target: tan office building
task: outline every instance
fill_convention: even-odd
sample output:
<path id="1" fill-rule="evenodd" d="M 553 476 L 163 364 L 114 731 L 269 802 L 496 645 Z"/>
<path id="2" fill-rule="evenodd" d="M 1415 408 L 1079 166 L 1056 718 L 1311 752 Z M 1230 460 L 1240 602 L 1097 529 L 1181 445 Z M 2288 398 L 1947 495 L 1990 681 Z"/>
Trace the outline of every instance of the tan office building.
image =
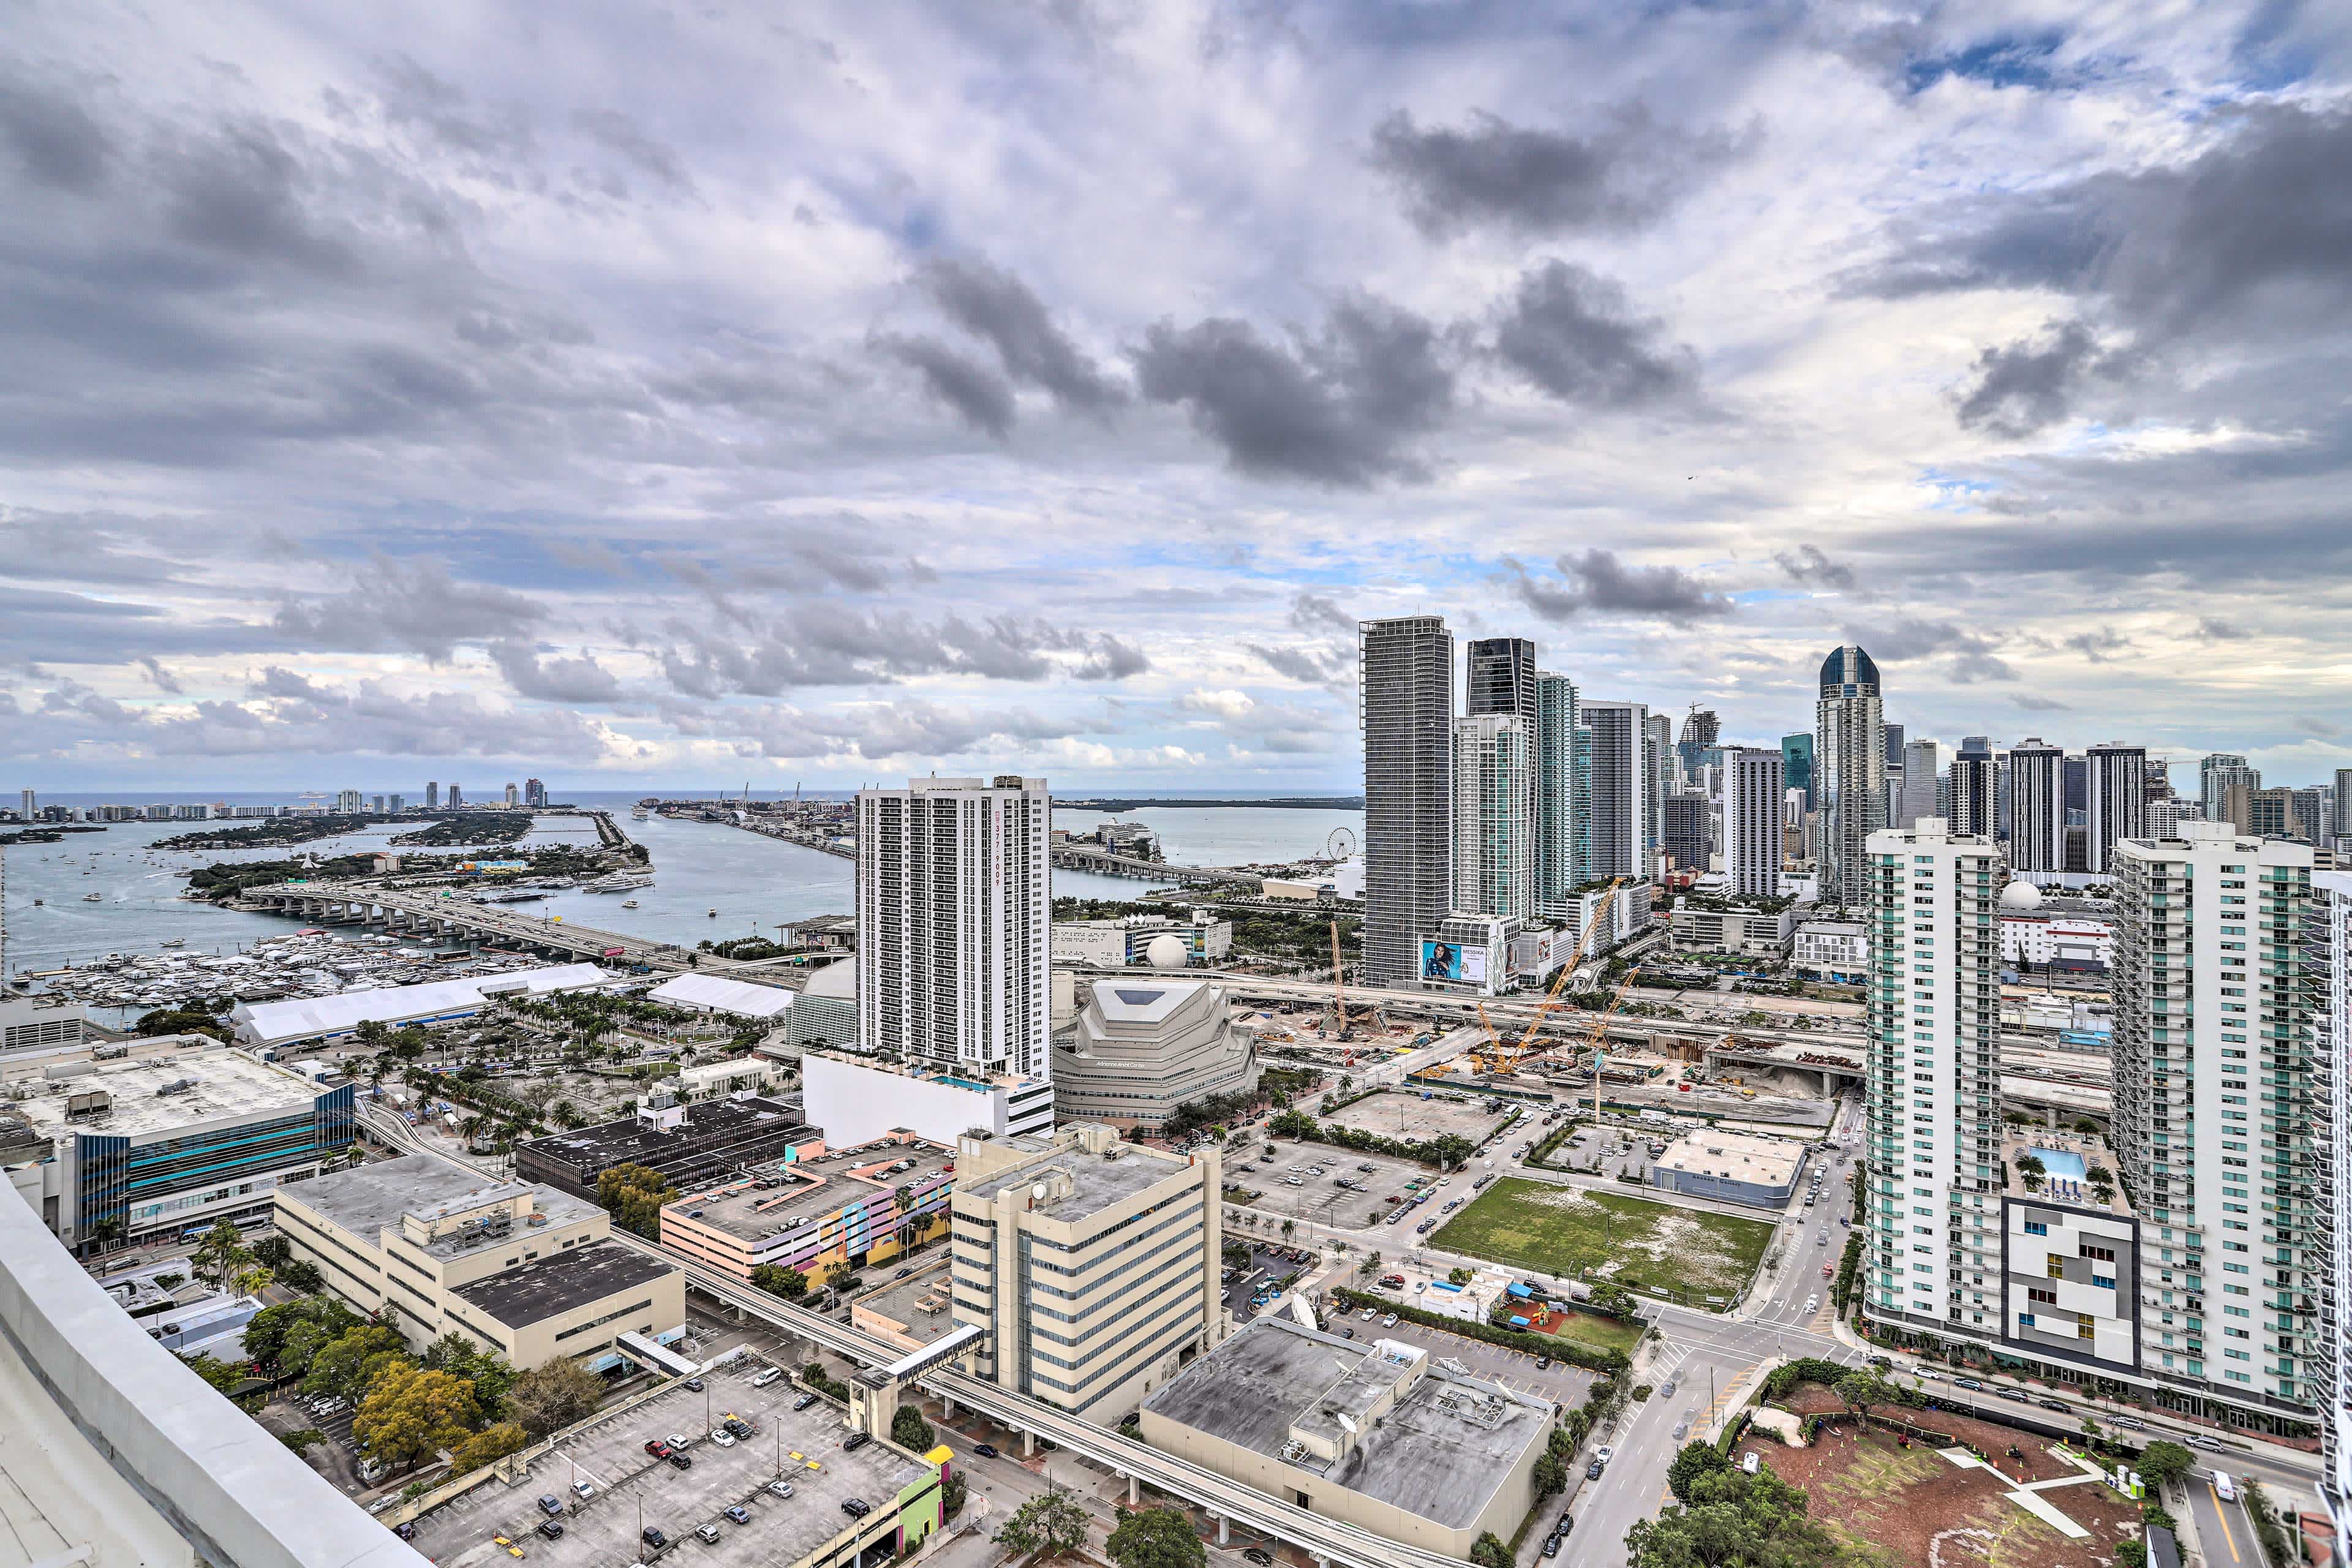
<path id="1" fill-rule="evenodd" d="M 1213 1150 L 1179 1156 L 1121 1142 L 1109 1126 L 1089 1121 L 1054 1133 L 961 1141 L 952 1205 L 952 1294 L 955 1322 L 982 1326 L 988 1335 L 964 1360 L 967 1372 L 1106 1426 L 1114 1425 L 1148 1392 L 1168 1382 L 1189 1359 L 1222 1341 L 1228 1324 L 1220 1292 L 1222 1231 L 1221 1159 Z"/>
<path id="2" fill-rule="evenodd" d="M 460 1332 L 524 1370 L 562 1356 L 581 1361 L 611 1353 L 625 1331 L 653 1337 L 685 1321 L 684 1279 L 677 1269 L 610 1240 L 610 1218 L 600 1207 L 542 1184 L 498 1181 L 433 1155 L 418 1154 L 358 1167 L 278 1189 L 276 1222 L 298 1257 L 318 1265 L 332 1292 L 363 1313 L 381 1311 L 420 1350 L 446 1332 Z"/>

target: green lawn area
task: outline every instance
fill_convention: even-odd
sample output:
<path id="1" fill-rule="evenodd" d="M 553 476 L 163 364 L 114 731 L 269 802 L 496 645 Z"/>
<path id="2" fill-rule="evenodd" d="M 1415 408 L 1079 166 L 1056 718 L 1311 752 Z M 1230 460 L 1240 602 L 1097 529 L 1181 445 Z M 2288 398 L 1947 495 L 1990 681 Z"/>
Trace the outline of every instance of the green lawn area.
<path id="1" fill-rule="evenodd" d="M 1635 1196 L 1558 1186 L 1528 1179 L 1503 1177 L 1433 1235 L 1432 1246 L 1568 1279 L 1599 1278 L 1598 1269 L 1612 1261 L 1622 1265 L 1611 1278 L 1631 1289 L 1671 1288 L 1702 1296 L 1736 1297 L 1753 1276 L 1773 1234 L 1769 1223 L 1664 1205 Z"/>
<path id="2" fill-rule="evenodd" d="M 1614 1349 L 1630 1356 L 1640 1340 L 1643 1326 L 1637 1322 L 1582 1312 L 1571 1312 L 1549 1331 L 1559 1337 L 1601 1349 Z"/>

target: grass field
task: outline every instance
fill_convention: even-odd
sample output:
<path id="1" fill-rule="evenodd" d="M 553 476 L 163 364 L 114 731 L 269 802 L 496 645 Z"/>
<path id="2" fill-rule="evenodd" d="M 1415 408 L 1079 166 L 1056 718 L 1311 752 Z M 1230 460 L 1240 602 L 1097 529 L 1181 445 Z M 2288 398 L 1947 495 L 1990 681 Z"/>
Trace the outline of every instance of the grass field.
<path id="1" fill-rule="evenodd" d="M 1570 1311 L 1559 1322 L 1544 1331 L 1597 1348 L 1615 1350 L 1629 1355 L 1639 1342 L 1643 1330 L 1642 1323 L 1589 1313 Z"/>
<path id="2" fill-rule="evenodd" d="M 1631 1195 L 1579 1190 L 1507 1176 L 1497 1182 L 1433 1235 L 1433 1246 L 1569 1279 L 1600 1279 L 1599 1269 L 1612 1262 L 1620 1266 L 1611 1277 L 1631 1289 L 1666 1288 L 1704 1295 L 1736 1296 L 1753 1276 L 1773 1234 L 1769 1223 L 1664 1205 Z"/>

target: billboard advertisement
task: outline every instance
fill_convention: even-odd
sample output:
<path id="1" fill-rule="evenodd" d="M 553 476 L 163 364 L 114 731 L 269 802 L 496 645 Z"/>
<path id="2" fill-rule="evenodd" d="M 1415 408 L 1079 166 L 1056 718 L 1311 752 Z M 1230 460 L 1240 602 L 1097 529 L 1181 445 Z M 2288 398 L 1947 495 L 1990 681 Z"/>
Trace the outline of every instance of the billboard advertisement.
<path id="1" fill-rule="evenodd" d="M 1485 947 L 1425 939 L 1423 944 L 1422 977 L 1428 981 L 1476 984 L 1485 984 L 1486 977 L 1487 953 Z"/>

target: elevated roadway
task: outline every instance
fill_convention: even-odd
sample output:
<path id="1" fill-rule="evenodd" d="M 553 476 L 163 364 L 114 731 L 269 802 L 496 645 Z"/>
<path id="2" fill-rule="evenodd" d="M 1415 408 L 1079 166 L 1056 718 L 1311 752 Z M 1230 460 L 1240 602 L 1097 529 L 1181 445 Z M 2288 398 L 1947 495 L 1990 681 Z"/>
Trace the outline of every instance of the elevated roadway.
<path id="1" fill-rule="evenodd" d="M 342 884 L 285 883 L 247 889 L 240 897 L 241 907 L 264 910 L 316 923 L 376 925 L 390 932 L 412 932 L 422 935 L 463 933 L 556 954 L 668 971 L 726 972 L 737 967 L 732 962 L 664 942 L 520 912 L 509 906 L 478 904 L 435 891 L 364 883 Z"/>

